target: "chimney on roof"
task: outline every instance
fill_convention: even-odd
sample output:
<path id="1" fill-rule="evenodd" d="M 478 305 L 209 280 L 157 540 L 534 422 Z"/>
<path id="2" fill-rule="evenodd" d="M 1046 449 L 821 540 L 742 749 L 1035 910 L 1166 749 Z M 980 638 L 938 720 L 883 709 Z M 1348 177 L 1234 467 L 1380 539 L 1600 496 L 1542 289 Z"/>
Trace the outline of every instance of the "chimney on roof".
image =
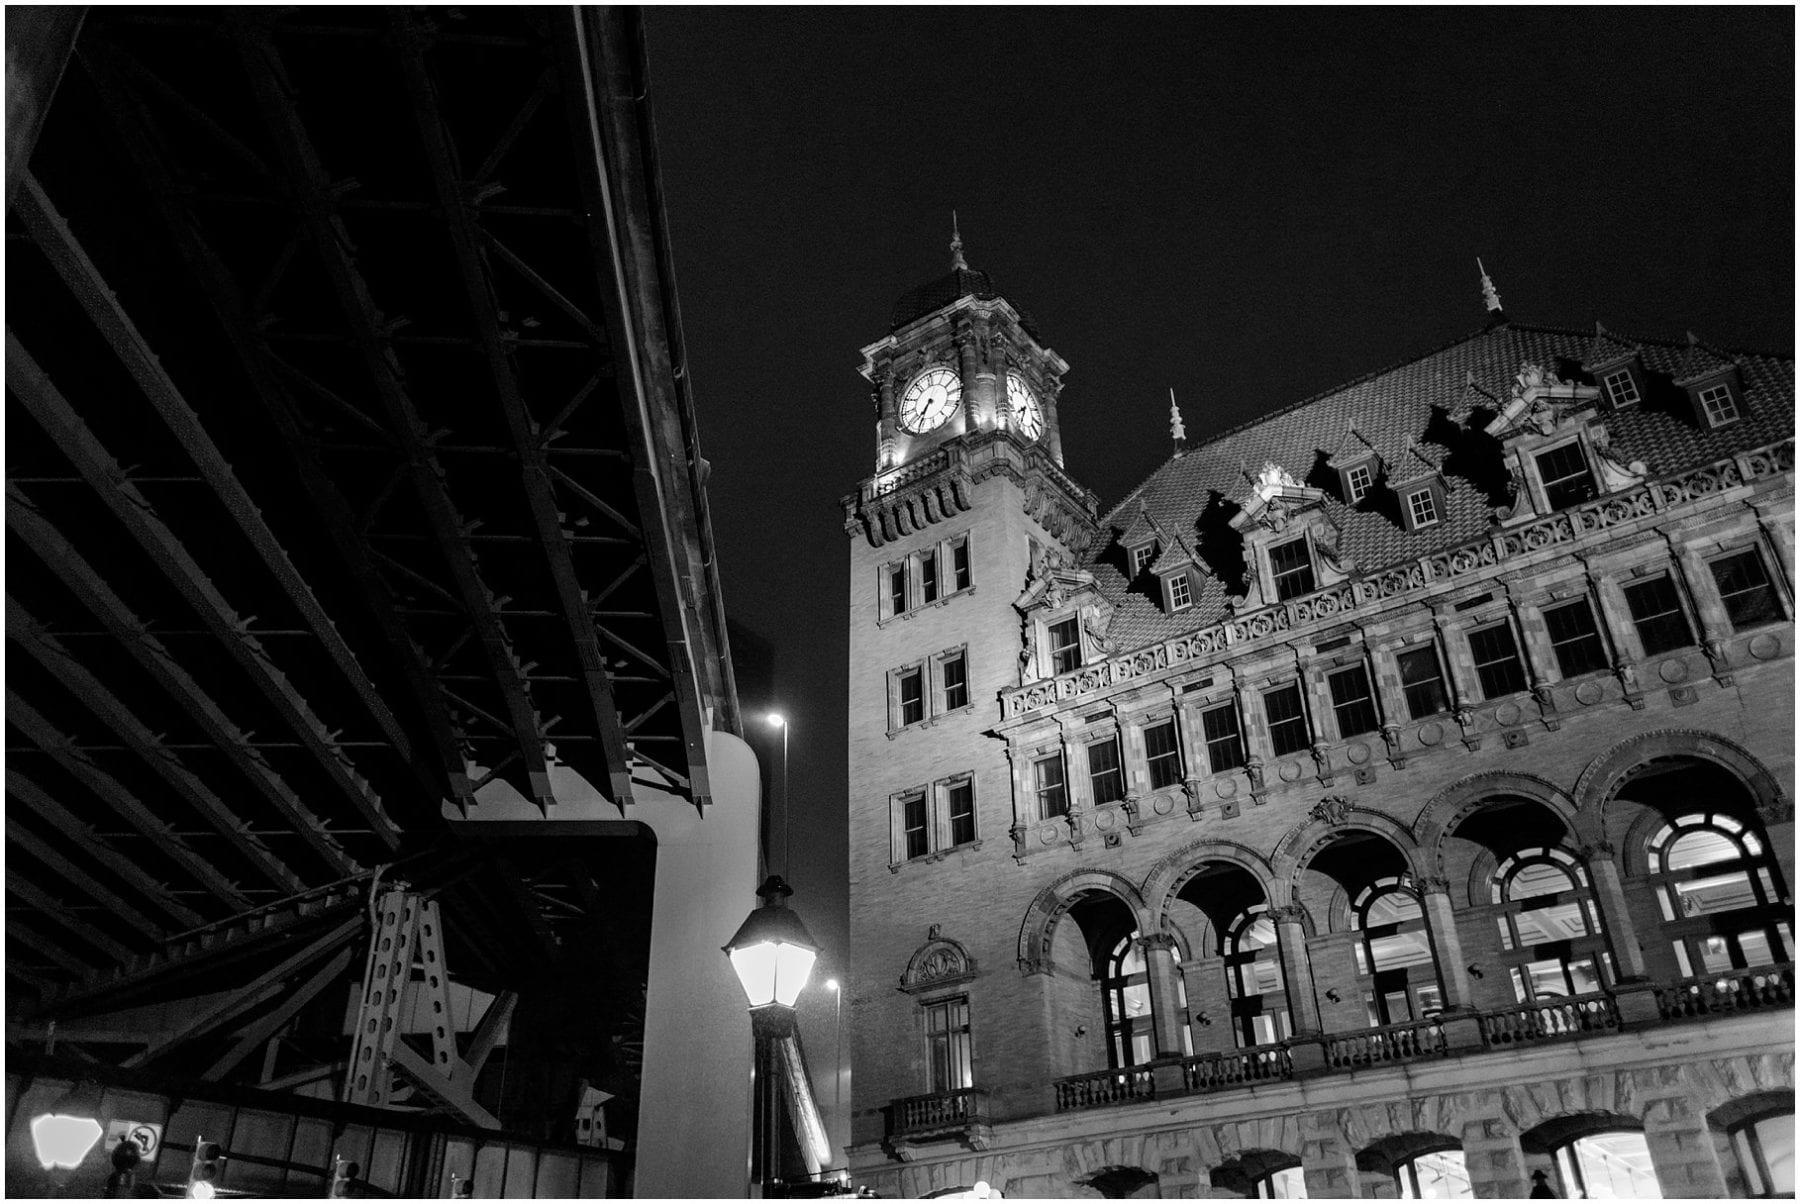
<path id="1" fill-rule="evenodd" d="M 1504 317 L 1504 313 L 1501 299 L 1491 278 L 1486 272 L 1482 262 L 1478 256 L 1478 268 L 1480 272 L 1483 297 L 1488 313 Z"/>
<path id="2" fill-rule="evenodd" d="M 1187 448 L 1185 429 L 1180 412 L 1177 405 L 1173 388 L 1169 389 L 1170 399 L 1170 433 L 1176 455 L 1182 454 Z"/>

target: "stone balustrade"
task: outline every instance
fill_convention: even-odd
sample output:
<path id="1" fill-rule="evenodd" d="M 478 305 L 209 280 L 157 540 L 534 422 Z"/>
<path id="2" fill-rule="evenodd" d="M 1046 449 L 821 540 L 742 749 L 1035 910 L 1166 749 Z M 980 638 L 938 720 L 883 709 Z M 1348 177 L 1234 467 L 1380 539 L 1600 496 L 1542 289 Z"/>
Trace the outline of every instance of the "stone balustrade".
<path id="1" fill-rule="evenodd" d="M 891 1104 L 891 1135 L 906 1136 L 960 1129 L 986 1123 L 988 1093 L 983 1089 L 971 1087 L 951 1091 L 896 1099 Z"/>
<path id="2" fill-rule="evenodd" d="M 1793 964 L 1783 965 L 1686 979 L 1655 989 L 1658 1009 L 1665 1021 L 1725 1013 L 1793 1006 Z"/>
<path id="3" fill-rule="evenodd" d="M 1182 1060 L 1183 1084 L 1188 1092 L 1203 1092 L 1266 1081 L 1285 1079 L 1292 1077 L 1292 1064 L 1288 1049 L 1279 1043 L 1245 1048 L 1235 1051 L 1194 1056 Z"/>
<path id="4" fill-rule="evenodd" d="M 1617 1029 L 1619 1022 L 1618 1007 L 1610 995 L 1593 994 L 1541 1001 L 1528 1005 L 1485 1013 L 1480 1020 L 1484 1041 L 1491 1048 Z"/>
<path id="5" fill-rule="evenodd" d="M 1056 1111 L 1069 1111 L 1156 1099 L 1156 1086 L 1153 1072 L 1149 1065 L 1129 1068 L 1086 1073 L 1055 1080 Z"/>
<path id="6" fill-rule="evenodd" d="M 1347 1069 L 1445 1056 L 1449 1051 L 1442 1025 L 1434 1019 L 1424 1021 L 1378 1027 L 1358 1032 L 1328 1036 L 1325 1043 L 1326 1063 L 1334 1069 Z"/>

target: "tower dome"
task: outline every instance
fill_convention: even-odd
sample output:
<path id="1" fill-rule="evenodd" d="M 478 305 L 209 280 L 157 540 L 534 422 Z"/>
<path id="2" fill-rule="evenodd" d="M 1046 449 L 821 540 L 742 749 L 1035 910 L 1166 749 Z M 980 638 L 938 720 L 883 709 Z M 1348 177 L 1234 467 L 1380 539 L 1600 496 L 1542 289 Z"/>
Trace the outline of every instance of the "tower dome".
<path id="1" fill-rule="evenodd" d="M 981 300 L 1004 299 L 1019 316 L 1020 324 L 1028 335 L 1041 343 L 1042 337 L 1033 318 L 999 290 L 990 273 L 970 268 L 964 259 L 960 237 L 953 218 L 952 266 L 949 272 L 907 291 L 896 303 L 891 314 L 890 331 L 898 330 L 967 296 Z"/>

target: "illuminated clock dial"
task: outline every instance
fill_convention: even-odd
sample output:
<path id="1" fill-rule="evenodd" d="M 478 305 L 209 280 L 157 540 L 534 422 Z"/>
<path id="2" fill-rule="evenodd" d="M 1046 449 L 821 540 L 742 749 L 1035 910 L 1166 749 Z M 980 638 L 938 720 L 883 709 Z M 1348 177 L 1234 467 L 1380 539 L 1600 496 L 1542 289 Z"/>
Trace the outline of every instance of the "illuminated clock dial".
<path id="1" fill-rule="evenodd" d="M 1007 373 L 1007 396 L 1016 429 L 1028 439 L 1036 440 L 1043 431 L 1043 417 L 1041 405 L 1029 384 L 1018 373 Z"/>
<path id="2" fill-rule="evenodd" d="M 922 372 L 908 385 L 901 399 L 899 411 L 900 425 L 910 433 L 921 434 L 937 428 L 954 413 L 960 402 L 961 382 L 957 373 L 946 367 L 935 367 Z"/>

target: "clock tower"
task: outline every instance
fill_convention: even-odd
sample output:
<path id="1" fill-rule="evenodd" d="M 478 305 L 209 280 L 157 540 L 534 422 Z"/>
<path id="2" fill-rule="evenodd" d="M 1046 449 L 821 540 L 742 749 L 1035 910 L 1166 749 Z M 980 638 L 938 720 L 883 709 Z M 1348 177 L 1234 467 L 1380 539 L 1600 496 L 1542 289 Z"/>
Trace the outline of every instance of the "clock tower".
<path id="1" fill-rule="evenodd" d="M 956 237 L 949 272 L 907 292 L 895 306 L 887 335 L 861 349 L 877 426 L 875 470 L 843 503 L 851 559 L 849 689 L 849 826 L 852 1012 L 857 1084 L 852 1143 L 881 1140 L 882 1117 L 860 1103 L 965 1088 L 983 1053 L 953 1037 L 970 1013 L 1016 1006 L 994 992 L 1014 989 L 1002 979 L 972 983 L 974 962 L 1007 958 L 994 944 L 987 889 L 1001 875 L 1018 878 L 1013 852 L 1022 832 L 1015 772 L 1004 743 L 988 734 L 1001 719 L 1000 694 L 1021 684 L 1035 651 L 1027 587 L 1060 564 L 1074 564 L 1095 530 L 1095 497 L 1065 474 L 1057 409 L 1066 362 L 1045 344 L 1037 325 L 981 271 L 969 267 Z M 933 1027 L 953 1035 L 935 1043 L 901 1036 Z"/>

